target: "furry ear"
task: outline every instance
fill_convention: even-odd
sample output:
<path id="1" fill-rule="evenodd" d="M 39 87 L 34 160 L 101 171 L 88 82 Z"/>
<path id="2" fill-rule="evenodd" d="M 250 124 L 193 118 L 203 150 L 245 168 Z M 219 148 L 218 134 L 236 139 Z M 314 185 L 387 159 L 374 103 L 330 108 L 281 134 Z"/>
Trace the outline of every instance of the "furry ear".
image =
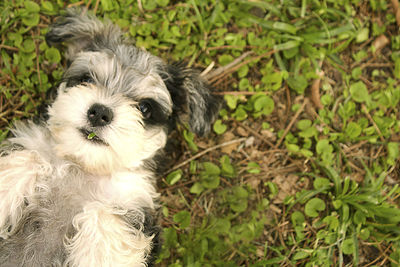
<path id="1" fill-rule="evenodd" d="M 174 106 L 174 112 L 180 122 L 188 123 L 192 131 L 201 136 L 210 131 L 211 125 L 217 116 L 220 105 L 220 100 L 215 96 L 211 95 L 209 88 L 210 87 L 200 75 L 198 71 L 184 66 L 181 64 L 166 65 L 166 72 L 164 75 L 164 81 L 171 95 Z"/>
<path id="2" fill-rule="evenodd" d="M 47 44 L 51 46 L 64 42 L 68 47 L 67 59 L 73 59 L 77 53 L 87 50 L 90 51 L 95 51 L 102 48 L 111 48 L 122 42 L 122 37 L 120 29 L 116 26 L 110 23 L 103 23 L 94 16 L 86 13 L 86 10 L 81 11 L 78 9 L 71 8 L 66 10 L 64 15 L 56 19 L 56 22 L 51 25 L 49 31 L 45 36 Z"/>

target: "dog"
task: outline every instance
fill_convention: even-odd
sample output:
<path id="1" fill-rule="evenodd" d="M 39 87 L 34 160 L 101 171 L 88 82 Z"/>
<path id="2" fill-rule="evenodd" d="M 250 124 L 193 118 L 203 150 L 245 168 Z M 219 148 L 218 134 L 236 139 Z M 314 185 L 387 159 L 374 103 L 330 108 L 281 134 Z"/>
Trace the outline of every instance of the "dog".
<path id="1" fill-rule="evenodd" d="M 218 112 L 219 102 L 211 93 L 208 85 L 201 77 L 199 72 L 180 64 L 169 64 L 157 57 L 136 47 L 124 38 L 120 29 L 109 22 L 104 23 L 86 12 L 70 8 L 52 24 L 45 38 L 49 45 L 65 45 L 68 66 L 57 88 L 57 95 L 47 110 L 47 118 L 37 123 L 32 121 L 16 123 L 12 131 L 13 136 L 2 144 L 0 154 L 0 266 L 78 266 L 82 267 L 117 266 L 151 266 L 160 244 L 159 238 L 160 227 L 157 222 L 157 200 L 159 195 L 155 189 L 156 170 L 161 161 L 171 125 L 179 122 L 187 125 L 195 133 L 201 136 L 208 132 Z"/>

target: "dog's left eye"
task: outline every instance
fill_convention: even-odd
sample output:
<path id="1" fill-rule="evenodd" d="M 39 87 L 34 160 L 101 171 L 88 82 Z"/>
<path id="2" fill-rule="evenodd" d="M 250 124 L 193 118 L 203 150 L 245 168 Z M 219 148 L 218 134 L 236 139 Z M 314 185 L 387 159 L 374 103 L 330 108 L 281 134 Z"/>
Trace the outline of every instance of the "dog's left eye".
<path id="1" fill-rule="evenodd" d="M 138 107 L 142 114 L 144 119 L 149 119 L 151 116 L 152 112 L 152 108 L 151 104 L 147 101 L 141 101 Z"/>
<path id="2" fill-rule="evenodd" d="M 94 79 L 88 74 L 86 74 L 82 76 L 79 81 L 81 82 L 79 83 L 94 83 Z"/>

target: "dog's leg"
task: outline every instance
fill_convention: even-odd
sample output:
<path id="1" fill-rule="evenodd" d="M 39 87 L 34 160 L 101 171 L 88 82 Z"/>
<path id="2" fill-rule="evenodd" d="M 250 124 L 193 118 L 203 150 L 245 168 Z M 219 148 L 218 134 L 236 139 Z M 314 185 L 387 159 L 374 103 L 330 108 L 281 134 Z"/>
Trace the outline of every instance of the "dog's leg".
<path id="1" fill-rule="evenodd" d="M 131 226 L 121 218 L 126 213 L 123 211 L 119 211 L 111 207 L 107 208 L 103 204 L 97 203 L 90 203 L 85 206 L 83 211 L 75 216 L 73 220 L 73 225 L 76 231 L 74 236 L 66 239 L 66 247 L 69 254 L 66 264 L 68 266 L 81 267 L 94 266 L 98 267 L 117 266 L 145 266 L 146 257 L 151 249 L 152 236 L 146 236 L 142 231 Z"/>
<path id="2" fill-rule="evenodd" d="M 35 152 L 22 150 L 23 151 L 13 151 L 6 155 L 0 156 L 0 237 L 7 238 L 15 230 L 22 215 L 24 206 L 29 202 L 29 197 L 35 192 L 36 182 L 39 177 L 44 176 L 51 171 L 51 167 L 46 165 Z"/>

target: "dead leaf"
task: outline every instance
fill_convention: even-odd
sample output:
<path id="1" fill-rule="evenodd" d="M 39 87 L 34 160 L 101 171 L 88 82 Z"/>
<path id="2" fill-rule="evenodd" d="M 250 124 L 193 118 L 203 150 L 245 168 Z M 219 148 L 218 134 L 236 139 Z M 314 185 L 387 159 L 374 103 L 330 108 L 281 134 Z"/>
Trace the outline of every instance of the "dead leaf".
<path id="1" fill-rule="evenodd" d="M 247 131 L 242 127 L 238 126 L 236 130 L 237 134 L 243 137 L 247 137 L 248 135 L 248 131 Z"/>
<path id="2" fill-rule="evenodd" d="M 383 34 L 376 38 L 372 44 L 372 45 L 375 49 L 375 53 L 377 52 L 386 46 L 390 43 L 390 40 Z"/>
<path id="3" fill-rule="evenodd" d="M 317 70 L 316 72 L 319 77 L 320 78 L 315 79 L 311 87 L 311 99 L 314 105 L 319 109 L 323 109 L 323 106 L 320 100 L 320 82 L 324 75 L 324 72 L 321 70 Z"/>
<path id="4" fill-rule="evenodd" d="M 222 147 L 221 150 L 224 153 L 229 155 L 230 154 L 237 149 L 240 143 L 233 143 L 233 144 Z M 222 139 L 220 143 L 224 143 L 232 140 L 235 139 L 236 136 L 231 132 L 225 132 L 227 133 L 223 134 Z"/>
<path id="5" fill-rule="evenodd" d="M 297 188 L 296 183 L 297 182 L 299 177 L 295 175 L 291 174 L 287 175 L 277 175 L 273 180 L 273 181 L 277 186 L 279 190 L 279 191 L 273 202 L 276 204 L 280 204 L 284 202 L 282 201 L 288 196 L 294 195 L 295 194 L 297 190 L 295 189 Z"/>

